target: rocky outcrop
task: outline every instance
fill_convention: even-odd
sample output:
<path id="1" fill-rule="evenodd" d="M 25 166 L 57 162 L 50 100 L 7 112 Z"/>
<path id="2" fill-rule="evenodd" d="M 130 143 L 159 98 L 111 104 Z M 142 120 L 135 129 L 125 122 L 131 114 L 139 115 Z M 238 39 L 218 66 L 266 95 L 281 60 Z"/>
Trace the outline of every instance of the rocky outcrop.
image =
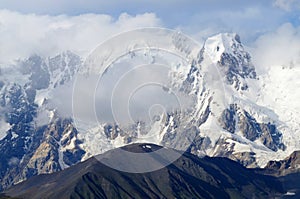
<path id="1" fill-rule="evenodd" d="M 261 123 L 256 121 L 256 119 L 247 112 L 240 107 L 235 104 L 231 104 L 228 108 L 223 111 L 220 118 L 219 117 L 219 122 L 222 128 L 227 131 L 233 134 L 239 132 L 243 134 L 248 140 L 253 141 L 260 140 L 265 146 L 274 151 L 281 150 L 285 150 L 285 146 L 282 142 L 282 134 L 277 128 L 275 124 L 267 123 Z"/>
<path id="2" fill-rule="evenodd" d="M 237 109 L 236 105 L 232 104 L 228 108 L 223 111 L 219 120 L 220 123 L 223 129 L 224 129 L 231 133 L 234 133 L 236 129 L 236 125 Z"/>
<path id="3" fill-rule="evenodd" d="M 4 189 L 16 183 L 24 180 L 36 175 L 56 172 L 75 164 L 81 161 L 82 158 L 85 153 L 85 151 L 79 147 L 80 142 L 77 136 L 77 131 L 72 124 L 71 120 L 63 119 L 65 120 L 58 119 L 47 125 L 39 128 L 34 131 L 34 135 L 37 135 L 33 139 L 32 145 L 29 148 L 27 153 L 24 153 L 21 159 L 19 158 L 10 159 L 10 162 L 8 162 L 10 170 L 8 170 L 2 174 L 1 188 Z"/>
<path id="4" fill-rule="evenodd" d="M 300 151 L 295 151 L 289 156 L 283 160 L 275 161 L 270 161 L 266 166 L 264 169 L 267 170 L 267 173 L 277 175 L 286 175 L 288 174 L 300 172 Z"/>
<path id="5" fill-rule="evenodd" d="M 77 132 L 73 125 L 71 120 L 54 118 L 45 118 L 49 121 L 46 125 L 38 123 L 38 113 L 42 112 L 46 113 L 54 110 L 46 110 L 46 107 L 38 107 L 47 103 L 36 104 L 37 93 L 41 91 L 46 93 L 58 85 L 62 85 L 67 81 L 71 80 L 81 64 L 80 57 L 70 52 L 65 52 L 52 58 L 43 58 L 37 55 L 34 55 L 24 60 L 20 60 L 12 70 L 15 74 L 9 74 L 21 79 L 19 82 L 14 79 L 7 79 L 1 70 L 0 91 L 0 120 L 10 128 L 5 132 L 0 133 L 4 135 L 0 141 L 0 189 L 7 187 L 14 183 L 37 174 L 54 172 L 62 169 L 62 163 L 66 164 L 65 166 L 72 165 L 78 162 L 84 154 L 83 150 L 79 148 L 79 140 L 75 141 L 77 136 Z"/>

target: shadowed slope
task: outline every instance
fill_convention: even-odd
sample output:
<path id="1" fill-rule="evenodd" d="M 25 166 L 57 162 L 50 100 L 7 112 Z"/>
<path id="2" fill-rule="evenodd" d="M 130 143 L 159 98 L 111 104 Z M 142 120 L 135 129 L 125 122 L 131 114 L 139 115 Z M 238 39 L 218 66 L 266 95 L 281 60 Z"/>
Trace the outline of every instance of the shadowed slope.
<path id="1" fill-rule="evenodd" d="M 237 163 L 225 158 L 213 158 L 205 157 L 201 158 L 185 152 L 180 158 L 171 164 L 157 171 L 145 173 L 129 173 L 118 171 L 104 165 L 95 158 L 92 158 L 62 171 L 48 175 L 42 175 L 34 177 L 13 187 L 4 193 L 9 196 L 24 198 L 124 198 L 222 198 L 268 198 L 280 195 L 283 191 L 280 185 L 273 177 L 256 174 L 251 170 L 245 168 Z M 148 153 L 161 147 L 147 143 L 152 148 L 146 148 L 144 144 L 134 144 L 126 146 L 125 150 L 137 153 Z M 105 154 L 107 158 L 112 153 L 110 151 Z"/>

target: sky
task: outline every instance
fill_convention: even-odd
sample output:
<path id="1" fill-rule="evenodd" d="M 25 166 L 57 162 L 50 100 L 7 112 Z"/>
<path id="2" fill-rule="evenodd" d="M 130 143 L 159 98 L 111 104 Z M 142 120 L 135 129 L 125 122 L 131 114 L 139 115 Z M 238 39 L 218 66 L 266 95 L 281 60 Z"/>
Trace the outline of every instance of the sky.
<path id="1" fill-rule="evenodd" d="M 106 39 L 115 34 L 128 30 L 140 27 L 163 27 L 180 30 L 198 41 L 202 42 L 208 37 L 220 32 L 235 32 L 240 35 L 244 44 L 250 47 L 256 47 L 261 43 L 265 43 L 260 38 L 266 35 L 273 36 L 284 27 L 289 27 L 288 31 L 299 31 L 300 21 L 300 0 L 294 0 L 180 0 L 125 0 L 121 1 L 113 0 L 43 0 L 39 1 L 33 0 L 22 0 L 21 4 L 19 0 L 0 0 L 0 64 L 6 64 L 12 60 L 23 58 L 35 53 L 47 56 L 52 56 L 64 50 L 71 50 L 79 54 L 85 55 Z"/>
<path id="2" fill-rule="evenodd" d="M 103 0 L 44 0 L 40 1 L 32 0 L 23 0 L 21 5 L 18 0 L 0 0 L 0 8 L 20 12 L 25 14 L 32 13 L 43 15 L 60 15 L 64 14 L 72 16 L 89 13 L 100 14 L 106 14 L 116 18 L 123 13 L 127 13 L 130 15 L 134 15 L 146 13 L 154 13 L 163 21 L 166 26 L 173 27 L 180 25 L 189 25 L 194 23 L 203 24 L 213 22 L 217 22 L 225 24 L 235 22 L 242 20 L 250 26 L 260 26 L 266 22 L 271 23 L 267 25 L 272 25 L 286 21 L 291 21 L 299 25 L 299 14 L 297 14 L 299 10 L 300 4 L 298 0 L 254 0 L 250 1 L 246 0 L 163 0 L 126 0 L 122 1 L 114 0 L 109 1 Z M 235 18 L 240 18 L 232 21 Z M 234 26 L 239 24 L 234 24 Z"/>

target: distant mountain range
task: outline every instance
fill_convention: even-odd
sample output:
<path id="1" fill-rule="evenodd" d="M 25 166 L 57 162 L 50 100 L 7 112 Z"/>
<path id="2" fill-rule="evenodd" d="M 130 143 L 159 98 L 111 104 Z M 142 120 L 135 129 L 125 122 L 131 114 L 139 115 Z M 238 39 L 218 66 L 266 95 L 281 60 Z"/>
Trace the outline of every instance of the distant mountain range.
<path id="1" fill-rule="evenodd" d="M 148 132 L 143 121 L 136 121 L 132 124 L 124 126 L 113 121 L 78 127 L 72 118 L 61 113 L 60 107 L 53 107 L 54 101 L 58 102 L 64 100 L 52 94 L 59 91 L 67 93 L 77 74 L 82 71 L 84 58 L 68 51 L 53 57 L 43 57 L 35 55 L 23 60 L 18 60 L 14 66 L 1 66 L 0 77 L 0 190 L 5 190 L 13 185 L 30 178 L 45 181 L 44 177 L 31 178 L 36 175 L 53 173 L 59 171 L 68 172 L 85 165 L 92 165 L 93 169 L 105 168 L 94 159 L 82 162 L 95 155 L 101 154 L 118 147 L 138 142 L 140 137 L 150 132 L 154 132 L 156 136 L 152 136 L 151 143 L 188 152 L 197 156 L 226 157 L 250 168 L 264 168 L 267 164 L 270 169 L 279 170 L 290 166 L 289 159 L 284 162 L 277 161 L 285 158 L 293 152 L 300 149 L 299 115 L 300 111 L 299 102 L 286 102 L 286 96 L 298 89 L 287 84 L 290 79 L 297 79 L 300 74 L 298 68 L 293 66 L 272 67 L 270 73 L 258 74 L 249 54 L 243 45 L 239 36 L 233 33 L 222 33 L 207 39 L 202 48 L 193 49 L 197 54 L 197 59 L 191 60 L 184 66 L 174 62 L 175 67 L 170 80 L 170 86 L 178 90 L 181 94 L 194 100 L 189 112 L 171 111 L 154 120 Z M 191 194 L 195 196 L 202 196 L 199 190 L 206 191 L 208 195 L 213 194 L 214 185 L 225 195 L 236 194 L 236 190 L 229 190 L 228 186 L 233 183 L 228 177 L 220 179 L 208 170 L 204 172 L 212 182 L 208 182 L 191 171 L 180 172 L 170 166 L 149 177 L 149 182 L 161 171 L 165 176 L 169 171 L 176 176 L 166 178 L 175 185 L 165 190 L 159 190 L 152 187 L 153 194 L 170 194 L 177 186 L 192 183 L 192 187 L 182 190 L 182 195 Z M 204 161 L 209 160 L 208 167 L 212 167 L 221 172 L 221 164 L 231 164 L 242 172 L 246 172 L 250 180 L 237 176 L 237 180 L 242 179 L 248 182 L 258 196 L 270 195 L 272 192 L 256 189 L 265 182 L 264 178 L 252 183 L 249 171 L 228 160 L 206 157 L 197 161 Z M 132 63 L 159 64 L 159 60 L 165 59 L 169 62 L 173 61 L 158 53 L 144 52 L 132 53 L 129 49 L 126 56 Z M 176 35 L 169 35 L 173 48 L 179 50 L 185 50 L 189 43 Z M 101 172 L 88 177 L 90 181 L 104 178 Z M 208 189 L 204 188 L 200 189 L 196 184 L 200 181 L 208 183 Z M 193 175 L 197 183 L 191 182 L 183 177 Z M 249 194 L 243 188 L 239 186 L 237 194 Z M 184 158 L 192 158 L 192 162 L 197 160 L 195 156 L 185 154 Z M 140 186 L 141 194 L 153 196 Z M 108 186 L 114 187 L 120 186 L 113 182 L 109 181 Z M 224 180 L 225 185 L 216 185 L 219 180 Z M 183 128 L 185 121 L 189 121 L 188 128 Z M 137 175 L 136 180 L 141 180 L 143 175 Z M 231 175 L 233 171 L 228 168 L 227 173 Z M 74 178 L 79 180 L 85 173 Z M 298 163 L 290 167 L 297 169 Z M 68 184 L 67 189 L 74 190 L 68 186 L 76 186 Z M 54 174 L 55 178 L 62 174 Z M 117 172 L 111 175 L 121 175 Z M 100 194 L 104 191 L 96 190 Z M 122 175 L 121 179 L 127 175 Z"/>

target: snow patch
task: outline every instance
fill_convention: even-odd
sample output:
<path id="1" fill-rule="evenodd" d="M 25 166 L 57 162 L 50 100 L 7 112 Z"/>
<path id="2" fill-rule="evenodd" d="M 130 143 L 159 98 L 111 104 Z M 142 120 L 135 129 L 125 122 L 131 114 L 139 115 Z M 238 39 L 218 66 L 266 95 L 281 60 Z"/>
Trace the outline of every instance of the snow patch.
<path id="1" fill-rule="evenodd" d="M 141 147 L 150 149 L 153 148 L 149 145 L 144 145 Z"/>
<path id="2" fill-rule="evenodd" d="M 285 194 L 283 195 L 289 196 L 293 196 L 297 194 L 293 192 L 288 192 Z"/>
<path id="3" fill-rule="evenodd" d="M 11 125 L 10 124 L 5 122 L 5 121 L 1 119 L 0 122 L 0 140 L 4 139 L 6 137 L 7 133 L 7 132 L 11 127 Z"/>
<path id="4" fill-rule="evenodd" d="M 10 139 L 15 139 L 19 137 L 19 135 L 14 132 L 12 132 L 12 138 Z"/>

